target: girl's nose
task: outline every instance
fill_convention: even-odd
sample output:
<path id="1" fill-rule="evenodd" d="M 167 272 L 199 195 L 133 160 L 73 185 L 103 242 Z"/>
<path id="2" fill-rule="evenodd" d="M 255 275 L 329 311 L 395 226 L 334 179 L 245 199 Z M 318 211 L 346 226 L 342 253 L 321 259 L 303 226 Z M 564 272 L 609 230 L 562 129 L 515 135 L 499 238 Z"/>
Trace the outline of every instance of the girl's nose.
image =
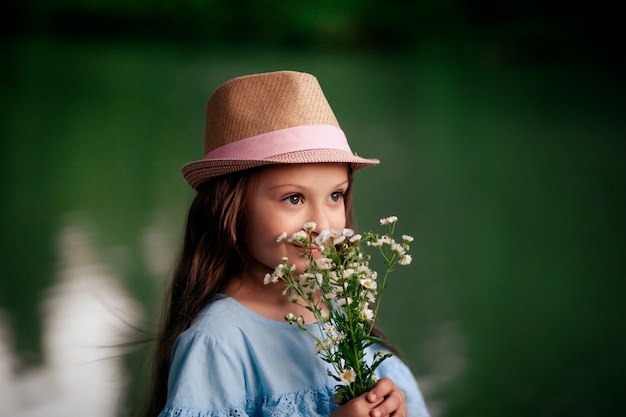
<path id="1" fill-rule="evenodd" d="M 327 230 L 332 228 L 331 220 L 330 215 L 324 207 L 316 207 L 311 214 L 313 215 L 312 220 L 316 223 L 316 227 L 314 230 L 315 233 L 319 233 L 323 230 Z"/>

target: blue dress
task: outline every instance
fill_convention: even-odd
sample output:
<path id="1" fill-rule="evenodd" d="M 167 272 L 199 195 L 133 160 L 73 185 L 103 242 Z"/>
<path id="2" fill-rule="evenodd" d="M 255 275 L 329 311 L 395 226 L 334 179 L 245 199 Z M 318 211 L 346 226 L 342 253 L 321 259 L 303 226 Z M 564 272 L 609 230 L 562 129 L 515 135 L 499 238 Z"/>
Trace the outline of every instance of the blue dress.
<path id="1" fill-rule="evenodd" d="M 330 365 L 313 353 L 313 339 L 305 332 L 297 327 L 260 316 L 229 297 L 223 297 L 213 302 L 198 315 L 190 327 L 178 337 L 173 351 L 168 386 L 167 404 L 158 417 L 292 416 L 312 417 L 329 416 L 337 406 L 332 399 L 337 382 L 326 374 Z M 389 376 L 405 394 L 410 417 L 427 417 L 428 413 L 416 382 L 410 370 L 400 359 L 394 356 L 385 360 L 377 370 L 378 377 Z M 317 325 L 311 325 L 310 329 L 317 332 Z M 370 356 L 376 351 L 373 345 Z"/>

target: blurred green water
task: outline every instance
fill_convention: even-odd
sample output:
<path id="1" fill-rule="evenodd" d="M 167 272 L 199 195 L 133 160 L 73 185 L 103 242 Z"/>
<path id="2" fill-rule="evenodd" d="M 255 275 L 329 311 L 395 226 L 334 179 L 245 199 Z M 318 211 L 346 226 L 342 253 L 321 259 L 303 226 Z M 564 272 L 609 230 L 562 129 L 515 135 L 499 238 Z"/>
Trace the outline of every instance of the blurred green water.
<path id="1" fill-rule="evenodd" d="M 217 84 L 238 75 L 287 68 L 316 74 L 357 154 L 381 158 L 383 165 L 358 173 L 355 188 L 358 219 L 362 228 L 374 228 L 380 216 L 399 215 L 402 232 L 415 236 L 412 267 L 397 271 L 387 293 L 380 322 L 416 372 L 434 412 L 447 416 L 617 416 L 624 383 L 624 250 L 624 150 L 623 82 L 588 63 L 569 62 L 511 67 L 494 63 L 441 43 L 410 53 L 389 56 L 360 53 L 300 53 L 280 50 L 226 49 L 156 43 L 24 39 L 4 42 L 8 60 L 3 72 L 2 135 L 0 144 L 1 228 L 0 307 L 9 317 L 15 336 L 15 352 L 26 370 L 46 363 L 41 341 L 41 305 L 45 289 L 53 285 L 60 265 L 56 248 L 59 232 L 69 223 L 82 223 L 93 241 L 101 262 L 109 265 L 120 275 L 127 290 L 145 306 L 147 330 L 156 320 L 158 296 L 168 270 L 155 271 L 145 253 L 147 231 L 158 229 L 173 258 L 187 205 L 192 195 L 177 170 L 184 162 L 201 157 L 204 103 Z M 129 401 L 143 389 L 143 349 L 127 361 L 136 378 L 128 391 Z"/>

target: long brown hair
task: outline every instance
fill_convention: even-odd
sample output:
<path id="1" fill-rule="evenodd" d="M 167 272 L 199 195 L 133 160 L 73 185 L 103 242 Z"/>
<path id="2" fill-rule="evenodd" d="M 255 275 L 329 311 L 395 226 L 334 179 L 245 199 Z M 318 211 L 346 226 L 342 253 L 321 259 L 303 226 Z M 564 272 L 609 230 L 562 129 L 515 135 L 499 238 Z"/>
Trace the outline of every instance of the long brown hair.
<path id="1" fill-rule="evenodd" d="M 224 291 L 231 277 L 245 270 L 249 257 L 245 243 L 246 235 L 248 199 L 254 191 L 256 175 L 261 168 L 256 168 L 215 178 L 200 185 L 189 210 L 182 246 L 173 275 L 167 296 L 162 323 L 157 336 L 157 343 L 152 362 L 152 378 L 147 400 L 145 417 L 156 417 L 165 406 L 167 395 L 167 383 L 170 365 L 170 359 L 176 338 L 189 327 L 195 316 L 205 307 L 213 301 L 217 294 Z M 354 228 L 351 190 L 352 186 L 352 170 L 348 169 L 349 186 L 344 197 L 346 216 L 346 226 Z"/>

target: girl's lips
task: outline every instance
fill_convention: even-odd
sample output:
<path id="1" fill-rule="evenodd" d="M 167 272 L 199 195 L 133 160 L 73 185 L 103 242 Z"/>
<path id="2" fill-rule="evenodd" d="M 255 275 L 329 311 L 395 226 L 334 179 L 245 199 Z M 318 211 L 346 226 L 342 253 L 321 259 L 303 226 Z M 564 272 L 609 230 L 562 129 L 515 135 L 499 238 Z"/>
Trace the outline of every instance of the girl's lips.
<path id="1" fill-rule="evenodd" d="M 295 245 L 296 249 L 301 252 L 304 253 L 310 252 L 311 254 L 315 254 L 319 253 L 319 248 L 318 250 L 317 246 L 311 246 L 306 250 L 301 246 Z"/>

